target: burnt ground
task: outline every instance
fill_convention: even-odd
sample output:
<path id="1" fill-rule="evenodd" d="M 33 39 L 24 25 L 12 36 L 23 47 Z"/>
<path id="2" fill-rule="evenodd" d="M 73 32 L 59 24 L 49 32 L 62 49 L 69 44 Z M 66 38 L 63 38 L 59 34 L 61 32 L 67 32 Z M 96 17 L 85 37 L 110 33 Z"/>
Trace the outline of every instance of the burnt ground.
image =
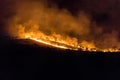
<path id="1" fill-rule="evenodd" d="M 47 79 L 54 80 L 52 79 L 58 80 L 62 80 L 66 79 L 67 80 L 71 79 L 76 80 L 76 78 L 79 80 L 89 80 L 87 79 L 93 80 L 91 79 L 100 80 L 115 80 L 119 78 L 120 66 L 120 53 L 113 53 L 91 52 L 75 51 L 67 50 L 63 50 L 46 46 L 46 45 L 41 44 L 37 44 L 36 42 L 29 40 L 20 40 L 12 39 L 5 37 L 6 38 L 2 38 L 4 37 L 0 38 L 0 80 L 43 80 Z"/>

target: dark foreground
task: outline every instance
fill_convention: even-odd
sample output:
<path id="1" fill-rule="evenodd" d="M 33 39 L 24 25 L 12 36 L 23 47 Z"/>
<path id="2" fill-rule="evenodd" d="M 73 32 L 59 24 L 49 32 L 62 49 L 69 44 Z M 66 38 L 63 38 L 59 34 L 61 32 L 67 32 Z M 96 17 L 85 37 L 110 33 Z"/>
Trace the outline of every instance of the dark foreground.
<path id="1" fill-rule="evenodd" d="M 40 46 L 35 42 L 28 40 L 15 40 L 6 38 L 1 38 L 0 41 L 0 80 L 44 80 L 46 79 L 51 80 L 55 79 L 56 80 L 65 80 L 63 79 L 70 80 L 68 79 L 77 80 L 93 80 L 91 79 L 100 80 L 115 80 L 119 78 L 120 72 L 120 53 L 110 53 L 92 52 L 72 51 L 68 50 L 64 50 L 53 48 L 47 47 L 46 45 L 40 44 L 39 43 Z"/>

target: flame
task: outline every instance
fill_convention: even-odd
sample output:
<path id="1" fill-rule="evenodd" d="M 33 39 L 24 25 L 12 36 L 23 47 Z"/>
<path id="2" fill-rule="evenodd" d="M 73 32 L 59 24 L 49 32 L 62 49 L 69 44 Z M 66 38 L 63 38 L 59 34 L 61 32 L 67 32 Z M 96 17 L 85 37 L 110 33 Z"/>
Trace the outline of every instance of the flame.
<path id="1" fill-rule="evenodd" d="M 37 34 L 35 34 L 32 32 L 29 33 L 26 33 L 24 36 L 25 39 L 30 39 L 44 44 L 55 47 L 64 49 L 77 50 L 77 46 L 75 46 L 75 43 L 69 42 L 70 40 L 69 38 L 68 41 L 63 40 L 60 35 L 56 34 L 55 33 L 50 36 L 48 36 L 40 32 Z M 56 36 L 57 36 L 57 37 L 56 38 Z M 58 38 L 58 36 L 59 36 L 59 37 Z"/>
<path id="2" fill-rule="evenodd" d="M 24 39 L 30 39 L 47 45 L 55 47 L 64 49 L 77 50 L 87 51 L 98 52 L 120 52 L 120 44 L 117 33 L 116 32 L 105 34 L 108 32 L 104 33 L 104 29 L 99 26 L 93 21 L 92 21 L 90 16 L 81 11 L 76 17 L 72 15 L 69 11 L 65 9 L 61 10 L 56 7 L 55 6 L 50 8 L 45 4 L 41 2 L 30 2 L 29 0 L 24 2 L 25 1 L 16 2 L 15 8 L 16 10 L 16 15 L 15 15 L 11 18 L 8 21 L 8 25 L 9 27 L 7 32 L 13 37 L 16 37 Z"/>
<path id="3" fill-rule="evenodd" d="M 22 34 L 21 33 L 21 38 L 28 39 L 30 39 L 36 41 L 40 43 L 47 44 L 45 45 L 52 46 L 57 48 L 66 49 L 79 51 L 78 50 L 86 51 L 95 52 L 120 52 L 120 50 L 118 49 L 110 48 L 106 49 L 102 49 L 95 47 L 93 43 L 89 43 L 86 41 L 81 42 L 83 43 L 78 43 L 78 41 L 74 38 L 70 38 L 66 39 L 59 34 L 53 33 L 52 35 L 48 35 L 50 36 L 43 34 L 45 33 L 40 32 L 36 33 L 37 32 L 30 32 Z"/>
<path id="4" fill-rule="evenodd" d="M 62 46 L 55 44 L 49 43 L 51 42 L 46 42 L 42 40 L 39 40 L 35 38 L 29 38 L 36 41 L 42 43 L 53 46 L 58 48 L 67 49 L 68 49 L 68 47 Z"/>

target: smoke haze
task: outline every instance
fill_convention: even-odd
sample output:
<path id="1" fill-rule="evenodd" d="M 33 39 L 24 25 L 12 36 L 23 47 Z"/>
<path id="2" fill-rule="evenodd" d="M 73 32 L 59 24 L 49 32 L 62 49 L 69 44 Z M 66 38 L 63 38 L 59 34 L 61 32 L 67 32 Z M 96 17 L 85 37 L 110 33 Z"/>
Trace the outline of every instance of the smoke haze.
<path id="1" fill-rule="evenodd" d="M 113 6 L 115 5 L 117 0 L 116 0 L 113 2 L 109 0 L 104 0 L 103 2 L 99 0 L 97 1 L 94 0 L 90 2 L 87 0 L 84 1 L 80 0 L 76 0 L 73 2 L 71 1 L 73 0 L 65 0 L 65 2 L 61 0 L 56 1 L 54 0 L 23 0 L 19 1 L 13 0 L 5 0 L 3 1 L 4 2 L 0 1 L 1 6 L 0 7 L 1 8 L 0 13 L 1 13 L 0 18 L 1 32 L 5 34 L 5 33 L 8 34 L 13 37 L 21 37 L 22 34 L 32 31 L 33 32 L 41 32 L 47 35 L 58 34 L 61 36 L 64 36 L 64 38 L 70 38 L 78 42 L 75 44 L 79 44 L 83 45 L 88 44 L 94 48 L 94 47 L 105 48 L 120 48 L 119 35 L 119 29 L 120 31 L 119 24 L 120 18 L 118 17 L 120 12 L 116 9 L 118 9 L 118 6 Z M 104 3 L 108 3 L 107 5 Z"/>

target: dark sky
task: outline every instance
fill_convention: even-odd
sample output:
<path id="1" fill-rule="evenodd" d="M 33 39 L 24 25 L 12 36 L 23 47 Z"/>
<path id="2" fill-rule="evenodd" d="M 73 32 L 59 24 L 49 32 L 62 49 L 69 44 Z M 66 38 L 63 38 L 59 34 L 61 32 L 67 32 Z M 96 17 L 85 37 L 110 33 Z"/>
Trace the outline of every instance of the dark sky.
<path id="1" fill-rule="evenodd" d="M 96 22 L 98 24 L 102 25 L 107 26 L 106 28 L 110 27 L 108 28 L 113 29 L 120 30 L 119 28 L 120 24 L 119 25 L 120 21 L 120 15 L 119 17 L 120 11 L 120 0 L 47 0 L 53 3 L 57 4 L 57 6 L 61 9 L 65 8 L 65 9 L 69 10 L 72 14 L 76 16 L 79 13 L 77 12 L 83 11 L 87 13 L 92 16 L 92 20 Z M 11 7 L 12 5 L 16 0 L 0 0 L 0 26 L 6 25 L 4 23 L 5 20 L 15 13 L 11 12 L 14 11 L 14 7 Z M 2 29 L 1 27 L 0 30 Z"/>
<path id="2" fill-rule="evenodd" d="M 115 25 L 119 25 L 120 21 L 120 17 L 119 16 L 120 12 L 119 8 L 120 10 L 120 0 L 52 0 L 54 1 L 58 4 L 60 8 L 66 8 L 74 14 L 76 14 L 80 11 L 82 10 L 90 14 L 96 22 L 100 23 L 109 24 L 111 25 L 111 22 L 113 26 Z"/>
<path id="3" fill-rule="evenodd" d="M 105 27 L 103 28 L 109 31 L 110 29 L 110 31 L 114 29 L 115 30 L 120 30 L 119 25 L 120 27 L 120 15 L 119 17 L 120 13 L 120 0 L 54 0 L 52 1 L 56 1 L 56 2 L 59 6 L 61 8 L 66 8 L 74 14 L 76 14 L 80 11 L 83 11 L 87 13 L 92 16 L 93 21 L 94 21 L 99 25 L 101 25 Z"/>

